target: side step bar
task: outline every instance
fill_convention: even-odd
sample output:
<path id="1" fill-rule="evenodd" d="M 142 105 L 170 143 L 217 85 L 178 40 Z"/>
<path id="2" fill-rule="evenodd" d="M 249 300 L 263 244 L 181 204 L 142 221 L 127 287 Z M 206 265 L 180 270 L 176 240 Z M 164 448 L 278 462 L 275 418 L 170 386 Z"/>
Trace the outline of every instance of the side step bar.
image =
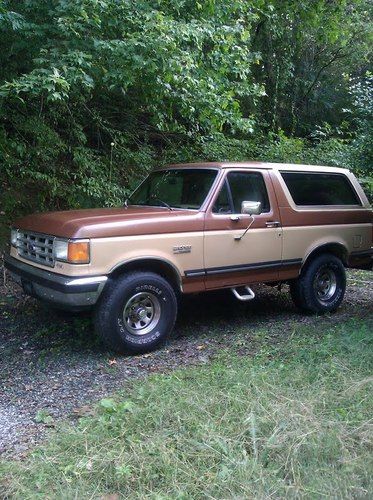
<path id="1" fill-rule="evenodd" d="M 238 300 L 243 301 L 247 301 L 251 300 L 255 298 L 255 294 L 252 289 L 248 286 L 244 286 L 248 293 L 243 295 L 242 295 L 238 292 L 236 288 L 231 288 L 231 290 L 234 295 Z"/>

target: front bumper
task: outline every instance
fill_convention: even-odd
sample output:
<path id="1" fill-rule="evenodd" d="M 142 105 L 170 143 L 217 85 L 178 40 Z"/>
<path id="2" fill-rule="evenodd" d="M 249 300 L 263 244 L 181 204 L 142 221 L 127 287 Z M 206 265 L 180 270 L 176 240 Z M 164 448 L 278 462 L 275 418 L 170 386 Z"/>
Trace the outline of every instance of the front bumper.
<path id="1" fill-rule="evenodd" d="M 96 303 L 104 287 L 107 280 L 107 276 L 94 276 L 74 277 L 62 275 L 38 268 L 20 261 L 8 255 L 4 259 L 4 263 L 5 267 L 16 282 L 21 285 L 26 293 L 41 300 L 46 301 L 67 309 L 80 309 L 92 306 Z"/>

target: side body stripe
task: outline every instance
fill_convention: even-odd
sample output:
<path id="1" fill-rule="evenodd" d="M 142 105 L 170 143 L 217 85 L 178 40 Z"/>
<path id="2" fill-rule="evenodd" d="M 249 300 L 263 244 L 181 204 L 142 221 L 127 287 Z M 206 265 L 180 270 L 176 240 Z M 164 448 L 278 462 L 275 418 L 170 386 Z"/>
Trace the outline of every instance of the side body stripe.
<path id="1" fill-rule="evenodd" d="M 236 272 L 243 272 L 252 270 L 267 269 L 281 269 L 282 267 L 294 265 L 299 265 L 302 263 L 302 259 L 301 258 L 297 259 L 293 259 L 264 262 L 236 265 L 203 269 L 185 270 L 185 277 L 190 277 L 205 276 L 221 274 Z"/>

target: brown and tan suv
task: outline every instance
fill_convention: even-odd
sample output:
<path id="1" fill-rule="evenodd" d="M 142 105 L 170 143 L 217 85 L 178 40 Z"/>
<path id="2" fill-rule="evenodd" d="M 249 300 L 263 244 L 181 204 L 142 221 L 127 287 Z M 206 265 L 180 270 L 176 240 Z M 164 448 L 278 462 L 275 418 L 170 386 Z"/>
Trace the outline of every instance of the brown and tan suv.
<path id="1" fill-rule="evenodd" d="M 239 300 L 251 300 L 255 296 L 249 285 L 260 282 L 288 282 L 293 300 L 298 307 L 306 311 L 319 313 L 335 310 L 342 301 L 346 286 L 345 267 L 368 267 L 372 265 L 372 228 L 373 214 L 363 190 L 352 173 L 343 169 L 312 166 L 250 162 L 246 163 L 215 163 L 174 165 L 154 171 L 143 182 L 121 208 L 94 209 L 36 214 L 17 220 L 11 232 L 11 251 L 4 261 L 7 268 L 28 294 L 62 307 L 76 309 L 94 306 L 96 329 L 105 342 L 113 349 L 133 353 L 145 352 L 159 346 L 170 336 L 176 319 L 179 295 L 230 287 Z"/>

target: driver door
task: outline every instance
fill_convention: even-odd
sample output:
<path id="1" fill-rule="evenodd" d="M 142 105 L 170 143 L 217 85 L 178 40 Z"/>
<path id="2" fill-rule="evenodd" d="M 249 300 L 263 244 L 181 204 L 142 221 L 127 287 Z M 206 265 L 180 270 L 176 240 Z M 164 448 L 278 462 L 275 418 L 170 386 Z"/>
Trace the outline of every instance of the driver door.
<path id="1" fill-rule="evenodd" d="M 274 191 L 268 171 L 229 170 L 226 174 L 220 188 L 206 213 L 204 239 L 204 250 L 206 277 L 206 288 L 210 289 L 228 286 L 235 286 L 257 282 L 274 281 L 278 279 L 281 266 L 282 242 L 282 229 L 280 225 L 279 213 Z M 241 213 L 241 206 L 243 201 L 256 201 L 261 203 L 261 214 L 252 216 Z M 240 239 L 236 239 L 243 234 L 251 223 L 250 230 Z"/>

